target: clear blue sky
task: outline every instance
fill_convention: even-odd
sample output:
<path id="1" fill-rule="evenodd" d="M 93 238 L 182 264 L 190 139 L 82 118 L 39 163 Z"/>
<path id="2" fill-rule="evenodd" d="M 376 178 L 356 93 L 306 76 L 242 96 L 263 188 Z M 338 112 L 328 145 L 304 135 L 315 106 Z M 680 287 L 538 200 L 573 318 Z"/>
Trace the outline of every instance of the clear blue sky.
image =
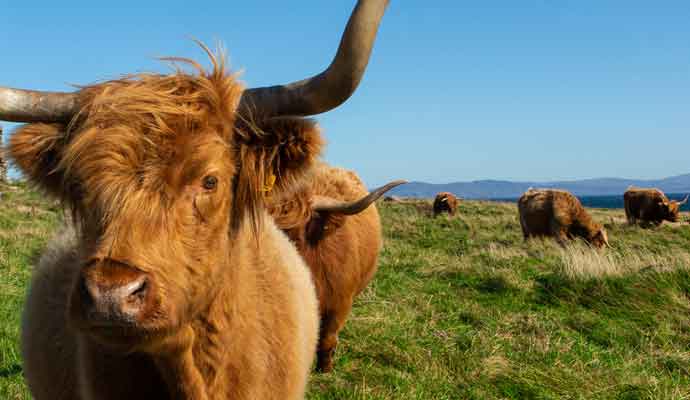
<path id="1" fill-rule="evenodd" d="M 328 138 L 327 161 L 357 170 L 371 187 L 396 178 L 437 182 L 483 179 L 548 180 L 612 176 L 636 178 L 656 178 L 690 172 L 690 1 L 525 1 L 391 0 L 365 77 L 357 93 L 339 109 L 318 116 Z M 220 39 L 229 51 L 232 67 L 244 70 L 243 79 L 249 86 L 283 83 L 306 77 L 323 69 L 330 61 L 355 0 L 263 1 L 139 1 L 103 2 L 84 1 L 12 2 L 0 11 L 0 85 L 49 90 L 70 90 L 69 83 L 84 84 L 133 72 L 167 70 L 154 57 L 171 55 L 205 59 L 190 37 L 211 44 Z"/>

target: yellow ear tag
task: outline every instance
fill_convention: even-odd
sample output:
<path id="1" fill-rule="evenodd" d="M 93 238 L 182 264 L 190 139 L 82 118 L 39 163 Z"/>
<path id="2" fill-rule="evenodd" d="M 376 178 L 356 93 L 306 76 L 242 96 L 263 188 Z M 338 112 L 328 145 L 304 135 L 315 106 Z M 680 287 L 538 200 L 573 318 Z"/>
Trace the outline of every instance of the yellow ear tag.
<path id="1" fill-rule="evenodd" d="M 263 192 L 267 194 L 271 192 L 273 188 L 276 181 L 276 176 L 272 173 L 266 177 L 266 180 L 261 190 L 261 192 Z"/>

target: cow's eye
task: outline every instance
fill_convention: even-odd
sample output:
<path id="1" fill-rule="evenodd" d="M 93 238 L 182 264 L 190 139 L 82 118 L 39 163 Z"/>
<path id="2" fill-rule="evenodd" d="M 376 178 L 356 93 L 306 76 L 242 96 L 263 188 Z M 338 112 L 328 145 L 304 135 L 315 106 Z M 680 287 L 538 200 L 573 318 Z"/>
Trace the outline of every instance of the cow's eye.
<path id="1" fill-rule="evenodd" d="M 203 185 L 204 189 L 208 190 L 212 190 L 216 188 L 218 181 L 216 177 L 212 175 L 208 175 L 203 178 Z"/>

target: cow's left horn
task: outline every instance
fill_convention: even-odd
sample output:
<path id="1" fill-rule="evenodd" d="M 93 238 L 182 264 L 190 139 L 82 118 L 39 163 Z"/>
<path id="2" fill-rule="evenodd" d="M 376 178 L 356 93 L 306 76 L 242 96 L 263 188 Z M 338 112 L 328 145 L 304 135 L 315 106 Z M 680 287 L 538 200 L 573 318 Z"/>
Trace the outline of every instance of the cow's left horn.
<path id="1" fill-rule="evenodd" d="M 0 120 L 18 122 L 68 122 L 78 112 L 79 108 L 78 96 L 76 93 L 62 92 L 50 92 L 38 91 L 0 87 Z"/>
<path id="2" fill-rule="evenodd" d="M 339 213 L 347 215 L 354 215 L 364 210 L 386 192 L 395 187 L 408 182 L 404 180 L 395 180 L 373 191 L 366 196 L 358 200 L 350 202 L 332 203 L 322 203 L 316 202 L 312 205 L 312 209 L 317 212 L 328 212 Z"/>
<path id="3" fill-rule="evenodd" d="M 240 113 L 246 113 L 250 115 L 255 111 L 264 116 L 278 116 L 282 115 L 303 116 L 319 114 L 335 108 L 347 100 L 354 92 L 362 78 L 368 63 L 380 22 L 390 0 L 359 0 L 353 11 L 342 37 L 337 53 L 328 68 L 319 74 L 309 78 L 284 85 L 246 89 L 243 93 L 239 108 Z"/>
<path id="4" fill-rule="evenodd" d="M 690 196 L 690 195 L 686 195 L 685 199 L 677 204 L 680 206 L 681 206 L 687 203 L 688 199 Z"/>

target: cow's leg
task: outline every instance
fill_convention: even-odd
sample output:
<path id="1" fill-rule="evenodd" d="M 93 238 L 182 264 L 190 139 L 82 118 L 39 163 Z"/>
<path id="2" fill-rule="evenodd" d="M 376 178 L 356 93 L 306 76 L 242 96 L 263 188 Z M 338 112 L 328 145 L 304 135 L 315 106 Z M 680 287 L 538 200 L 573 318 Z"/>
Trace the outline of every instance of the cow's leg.
<path id="1" fill-rule="evenodd" d="M 320 338 L 317 353 L 317 371 L 326 373 L 332 371 L 333 367 L 333 358 L 338 342 L 338 333 L 343 327 L 351 310 L 352 304 L 352 300 L 348 300 L 347 304 L 344 304 L 336 310 L 327 310 L 322 317 L 321 324 Z"/>
<path id="2" fill-rule="evenodd" d="M 628 224 L 631 225 L 635 224 L 635 218 L 632 211 L 631 207 L 628 201 L 625 201 L 624 204 L 625 213 Z"/>
<path id="3" fill-rule="evenodd" d="M 550 225 L 551 234 L 561 246 L 565 247 L 568 241 L 568 233 L 566 228 L 562 227 L 558 222 L 552 221 Z"/>
<path id="4" fill-rule="evenodd" d="M 519 217 L 520 221 L 521 229 L 523 234 L 523 238 L 526 242 L 529 238 L 529 233 L 526 226 L 526 223 L 522 217 L 522 216 Z"/>

